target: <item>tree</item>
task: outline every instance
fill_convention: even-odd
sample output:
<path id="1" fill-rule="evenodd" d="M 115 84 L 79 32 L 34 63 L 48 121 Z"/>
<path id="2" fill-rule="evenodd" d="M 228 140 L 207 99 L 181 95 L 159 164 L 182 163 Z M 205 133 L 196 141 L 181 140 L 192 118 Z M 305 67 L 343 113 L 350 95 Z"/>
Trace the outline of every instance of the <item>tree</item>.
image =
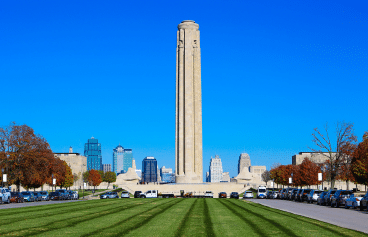
<path id="1" fill-rule="evenodd" d="M 102 181 L 100 173 L 96 170 L 93 169 L 89 171 L 88 181 L 90 185 L 95 187 L 96 186 L 98 186 Z"/>
<path id="2" fill-rule="evenodd" d="M 354 152 L 352 158 L 351 165 L 350 169 L 353 176 L 357 183 L 367 185 L 368 183 L 368 132 L 364 132 L 366 133 L 363 136 L 363 141 L 359 144 L 357 148 Z"/>
<path id="3" fill-rule="evenodd" d="M 88 182 L 89 178 L 89 171 L 87 171 L 82 174 L 83 182 Z"/>
<path id="4" fill-rule="evenodd" d="M 299 173 L 301 186 L 305 186 L 316 185 L 318 184 L 318 174 L 320 169 L 318 165 L 313 162 L 308 159 L 310 158 L 305 158 L 301 164 L 299 166 Z"/>
<path id="5" fill-rule="evenodd" d="M 79 176 L 75 173 L 73 175 L 73 180 L 75 184 L 79 179 Z"/>
<path id="6" fill-rule="evenodd" d="M 336 128 L 336 145 L 334 146 L 330 138 L 327 124 L 324 126 L 325 134 L 321 132 L 317 127 L 312 134 L 314 143 L 319 149 L 310 149 L 321 154 L 326 157 L 329 162 L 329 167 L 328 172 L 331 179 L 331 188 L 334 188 L 335 181 L 342 165 L 347 162 L 348 157 L 355 151 L 357 139 L 353 132 L 353 124 L 344 122 L 338 122 Z"/>
<path id="7" fill-rule="evenodd" d="M 27 188 L 36 188 L 41 186 L 48 180 L 51 166 L 50 165 L 53 161 L 54 157 L 47 141 L 41 136 L 34 133 L 33 129 L 26 125 L 17 125 L 13 122 L 8 126 L 4 128 L 0 128 L 0 167 L 5 169 L 5 171 L 8 175 L 8 184 L 16 184 L 18 192 L 21 184 Z"/>
<path id="8" fill-rule="evenodd" d="M 62 186 L 67 188 L 71 187 L 74 183 L 74 175 L 73 177 L 72 171 L 69 165 L 64 161 L 63 162 L 63 163 L 65 167 L 65 178 L 63 184 L 62 182 Z"/>
<path id="9" fill-rule="evenodd" d="M 116 173 L 114 172 L 108 171 L 110 172 L 107 172 L 104 174 L 103 181 L 108 183 L 108 188 L 109 186 L 109 184 L 116 181 Z"/>
<path id="10" fill-rule="evenodd" d="M 269 181 L 273 180 L 271 179 L 271 175 L 270 171 L 267 170 L 263 172 L 261 176 L 263 181 L 266 183 L 267 186 L 268 181 Z"/>

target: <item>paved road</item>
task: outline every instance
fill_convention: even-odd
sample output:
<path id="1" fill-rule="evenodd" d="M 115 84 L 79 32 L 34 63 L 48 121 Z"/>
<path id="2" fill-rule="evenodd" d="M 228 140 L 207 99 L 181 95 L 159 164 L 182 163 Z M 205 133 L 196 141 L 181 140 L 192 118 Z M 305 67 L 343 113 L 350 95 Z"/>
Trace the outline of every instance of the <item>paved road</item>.
<path id="1" fill-rule="evenodd" d="M 82 200 L 65 200 L 63 201 L 49 201 L 33 202 L 15 203 L 6 204 L 2 204 L 0 205 L 0 209 L 18 208 L 23 207 L 35 206 L 44 205 L 60 203 L 73 202 L 80 201 L 84 201 Z"/>
<path id="2" fill-rule="evenodd" d="M 357 209 L 345 209 L 344 207 L 336 208 L 332 208 L 328 206 L 321 206 L 314 204 L 301 203 L 290 201 L 283 200 L 265 199 L 255 199 L 251 200 L 247 200 L 257 203 L 270 207 L 303 216 L 322 221 L 333 224 L 339 226 L 363 232 L 368 234 L 368 211 L 360 211 Z"/>

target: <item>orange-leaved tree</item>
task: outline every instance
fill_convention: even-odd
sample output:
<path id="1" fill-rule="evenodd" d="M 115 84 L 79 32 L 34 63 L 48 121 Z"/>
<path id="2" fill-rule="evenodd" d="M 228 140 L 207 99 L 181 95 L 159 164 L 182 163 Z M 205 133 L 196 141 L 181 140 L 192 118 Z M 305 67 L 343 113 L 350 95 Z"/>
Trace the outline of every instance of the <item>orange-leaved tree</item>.
<path id="1" fill-rule="evenodd" d="M 95 186 L 101 185 L 99 184 L 103 181 L 102 180 L 100 173 L 96 170 L 92 169 L 89 172 L 88 179 L 89 185 L 94 186 L 94 190 L 95 188 Z"/>
<path id="2" fill-rule="evenodd" d="M 316 185 L 318 184 L 318 174 L 320 170 L 319 166 L 315 163 L 309 160 L 309 158 L 305 158 L 301 164 L 299 166 L 299 173 L 301 180 L 301 186 L 305 186 Z"/>
<path id="3" fill-rule="evenodd" d="M 361 184 L 368 185 L 368 132 L 364 132 L 366 133 L 363 136 L 363 141 L 359 144 L 357 148 L 354 152 L 352 157 L 351 166 L 350 168 L 353 176 L 357 183 Z"/>

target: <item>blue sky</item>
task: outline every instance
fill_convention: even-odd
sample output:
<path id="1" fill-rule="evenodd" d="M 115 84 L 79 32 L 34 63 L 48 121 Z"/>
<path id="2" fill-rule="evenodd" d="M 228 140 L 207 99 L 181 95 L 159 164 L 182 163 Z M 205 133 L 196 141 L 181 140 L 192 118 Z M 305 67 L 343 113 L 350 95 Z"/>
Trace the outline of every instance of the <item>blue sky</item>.
<path id="1" fill-rule="evenodd" d="M 245 152 L 249 153 L 253 165 L 266 165 L 268 169 L 275 163 L 290 164 L 292 156 L 313 146 L 311 133 L 316 126 L 322 128 L 327 121 L 332 128 L 337 121 L 354 122 L 355 132 L 360 140 L 364 132 L 368 130 L 367 90 L 368 86 L 368 1 L 187 1 L 183 3 L 170 1 L 0 1 L 0 63 L 1 99 L 0 126 L 5 126 L 14 121 L 19 124 L 27 124 L 46 138 L 54 152 L 68 152 L 69 145 L 73 147 L 75 152 L 83 153 L 84 145 L 92 135 L 102 143 L 103 163 L 112 163 L 112 150 L 120 143 L 124 148 L 132 148 L 139 169 L 144 156 L 153 156 L 157 158 L 159 166 L 175 167 L 175 59 L 177 25 L 184 20 L 194 20 L 199 24 L 201 33 L 203 130 L 203 160 L 204 172 L 208 171 L 210 158 L 219 155 L 222 159 L 224 170 L 235 176 L 239 154 Z"/>

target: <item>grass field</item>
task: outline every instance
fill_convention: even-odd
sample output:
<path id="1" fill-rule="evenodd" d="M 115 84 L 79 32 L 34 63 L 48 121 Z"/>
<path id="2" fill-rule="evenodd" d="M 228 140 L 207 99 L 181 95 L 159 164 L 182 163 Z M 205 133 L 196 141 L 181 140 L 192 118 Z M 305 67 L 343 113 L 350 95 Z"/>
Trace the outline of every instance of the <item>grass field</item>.
<path id="1" fill-rule="evenodd" d="M 96 200 L 20 208 L 0 210 L 0 235 L 9 236 L 30 236 L 34 235 L 43 236 L 88 236 L 92 235 L 103 236 L 204 236 L 311 236 L 365 236 L 365 234 L 296 215 L 265 207 L 261 205 L 241 200 L 217 199 L 113 199 L 109 200 Z"/>

